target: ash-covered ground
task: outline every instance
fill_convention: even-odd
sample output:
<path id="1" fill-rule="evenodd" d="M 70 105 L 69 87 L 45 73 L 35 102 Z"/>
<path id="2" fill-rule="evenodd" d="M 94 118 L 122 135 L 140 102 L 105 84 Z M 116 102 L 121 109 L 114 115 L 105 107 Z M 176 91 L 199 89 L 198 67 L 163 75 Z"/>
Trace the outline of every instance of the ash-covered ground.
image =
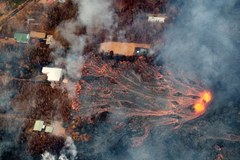
<path id="1" fill-rule="evenodd" d="M 20 45 L 14 46 L 2 45 L 0 51 L 0 159 L 7 160 L 29 160 L 33 159 L 52 160 L 62 159 L 77 160 L 187 160 L 197 159 L 222 160 L 240 160 L 240 89 L 240 70 L 238 66 L 240 61 L 240 42 L 239 13 L 240 3 L 236 0 L 227 1 L 221 0 L 206 1 L 179 0 L 163 1 L 141 0 L 137 1 L 117 0 L 72 0 L 62 4 L 54 3 L 49 7 L 42 7 L 48 16 L 44 22 L 45 29 L 54 33 L 55 40 L 52 46 L 42 46 Z M 151 43 L 153 48 L 151 56 L 119 57 L 103 54 L 98 51 L 99 43 L 110 40 L 115 41 L 126 41 L 142 43 Z M 51 84 L 41 72 L 42 66 L 52 66 L 63 67 L 66 71 L 65 76 L 68 80 L 64 83 Z M 170 18 L 164 25 L 150 25 L 141 19 L 143 15 L 154 10 L 155 13 L 166 12 Z M 201 97 L 201 93 L 207 90 L 212 93 L 212 99 L 206 106 L 205 112 L 199 113 L 194 112 L 194 105 Z M 54 131 L 50 134 L 36 132 L 32 131 L 34 123 L 38 118 L 54 126 Z"/>

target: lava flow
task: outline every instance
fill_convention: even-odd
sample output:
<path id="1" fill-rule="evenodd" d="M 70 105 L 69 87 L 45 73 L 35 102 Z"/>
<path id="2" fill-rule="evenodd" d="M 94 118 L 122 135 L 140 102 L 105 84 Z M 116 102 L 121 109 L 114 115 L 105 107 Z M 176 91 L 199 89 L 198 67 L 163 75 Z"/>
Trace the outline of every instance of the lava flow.
<path id="1" fill-rule="evenodd" d="M 206 110 L 207 106 L 212 99 L 212 95 L 210 91 L 205 91 L 200 94 L 200 98 L 194 105 L 194 110 L 196 114 L 203 114 Z"/>
<path id="2" fill-rule="evenodd" d="M 143 57 L 139 57 L 135 59 L 134 63 L 127 61 L 121 61 L 116 63 L 116 61 L 111 59 L 107 59 L 103 61 L 100 60 L 101 56 L 93 55 L 84 66 L 81 87 L 81 93 L 77 96 L 81 103 L 78 114 L 82 117 L 97 117 L 102 115 L 103 112 L 106 115 L 111 116 L 111 123 L 113 124 L 120 123 L 126 120 L 128 121 L 127 125 L 133 130 L 137 130 L 137 128 L 144 128 L 144 135 L 133 140 L 135 145 L 139 145 L 152 127 L 159 126 L 170 126 L 177 128 L 186 122 L 194 119 L 202 115 L 205 111 L 212 98 L 212 95 L 210 91 L 205 91 L 205 87 L 198 82 L 190 80 L 185 77 L 177 78 L 163 68 L 152 65 L 147 62 L 147 58 Z"/>

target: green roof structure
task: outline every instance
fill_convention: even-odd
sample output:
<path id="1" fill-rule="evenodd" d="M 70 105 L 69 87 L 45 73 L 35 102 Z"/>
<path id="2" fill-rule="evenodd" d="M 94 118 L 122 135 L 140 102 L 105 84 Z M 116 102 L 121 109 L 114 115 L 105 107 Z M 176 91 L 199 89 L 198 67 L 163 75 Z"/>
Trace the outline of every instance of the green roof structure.
<path id="1" fill-rule="evenodd" d="M 24 33 L 20 33 L 16 32 L 14 35 L 14 37 L 18 43 L 28 43 L 29 39 L 29 34 Z"/>
<path id="2" fill-rule="evenodd" d="M 53 127 L 49 126 L 46 126 L 45 131 L 47 133 L 52 133 L 53 131 Z"/>
<path id="3" fill-rule="evenodd" d="M 36 131 L 37 131 L 41 132 L 42 130 L 45 126 L 44 127 L 44 122 L 40 120 L 36 120 L 34 126 L 33 130 Z"/>

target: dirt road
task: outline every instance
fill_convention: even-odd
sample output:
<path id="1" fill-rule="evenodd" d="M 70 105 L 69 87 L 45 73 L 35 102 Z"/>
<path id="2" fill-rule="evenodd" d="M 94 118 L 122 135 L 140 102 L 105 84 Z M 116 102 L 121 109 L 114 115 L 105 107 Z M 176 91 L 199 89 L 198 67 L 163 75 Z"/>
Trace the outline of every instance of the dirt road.
<path id="1" fill-rule="evenodd" d="M 4 24 L 8 22 L 8 20 L 14 16 L 20 11 L 23 9 L 32 2 L 34 2 L 34 0 L 27 0 L 27 1 L 20 5 L 15 9 L 10 12 L 9 12 L 6 14 L 0 17 L 0 30 L 1 28 Z"/>

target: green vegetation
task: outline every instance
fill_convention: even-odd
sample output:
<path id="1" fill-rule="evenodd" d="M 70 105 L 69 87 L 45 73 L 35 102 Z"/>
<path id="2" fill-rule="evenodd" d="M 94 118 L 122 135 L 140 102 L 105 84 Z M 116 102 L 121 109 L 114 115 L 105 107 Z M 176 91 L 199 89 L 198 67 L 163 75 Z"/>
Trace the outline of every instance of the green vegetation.
<path id="1" fill-rule="evenodd" d="M 25 2 L 26 1 L 28 0 L 12 0 L 9 2 L 15 3 L 13 4 L 19 5 Z"/>
<path id="2" fill-rule="evenodd" d="M 18 6 L 19 5 L 20 5 L 26 1 L 28 0 L 0 0 L 0 2 L 5 2 L 10 10 L 11 9 L 12 9 Z"/>

